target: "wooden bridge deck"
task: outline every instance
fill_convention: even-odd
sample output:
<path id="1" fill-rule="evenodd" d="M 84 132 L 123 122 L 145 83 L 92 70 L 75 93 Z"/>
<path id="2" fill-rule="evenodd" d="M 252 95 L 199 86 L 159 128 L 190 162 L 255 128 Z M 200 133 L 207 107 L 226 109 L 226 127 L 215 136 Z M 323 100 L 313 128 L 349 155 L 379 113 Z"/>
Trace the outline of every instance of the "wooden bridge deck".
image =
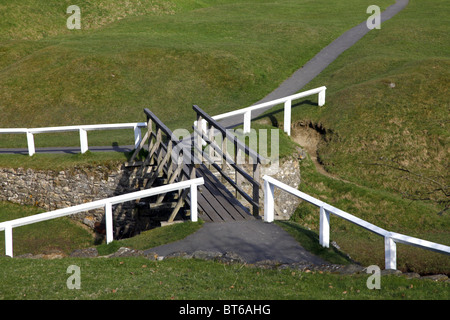
<path id="1" fill-rule="evenodd" d="M 255 218 L 250 212 L 248 208 L 244 207 L 224 185 L 209 171 L 205 165 L 201 165 L 196 171 L 196 177 L 203 177 L 205 182 L 204 185 L 199 187 L 200 191 L 198 198 L 199 217 L 205 221 L 212 222 L 220 222 L 246 220 L 254 220 Z"/>
<path id="2" fill-rule="evenodd" d="M 257 219 L 254 214 L 237 199 L 233 194 L 195 155 L 193 150 L 189 150 L 193 137 L 191 136 L 185 141 L 174 139 L 173 134 L 149 109 L 143 109 L 147 116 L 147 131 L 127 166 L 139 166 L 141 170 L 142 189 L 151 187 L 158 177 L 164 177 L 165 183 L 177 182 L 195 177 L 204 179 L 204 184 L 199 187 L 197 203 L 199 219 L 209 222 L 219 222 L 249 220 Z M 177 214 L 181 204 L 185 202 L 190 205 L 190 197 L 183 191 L 168 221 L 172 222 Z M 228 177 L 227 181 L 242 195 L 247 199 L 253 200 L 234 182 Z M 135 161 L 136 157 L 142 148 L 148 151 L 145 161 Z M 150 204 L 150 208 L 163 204 L 172 204 L 163 202 L 165 196 L 160 196 L 155 204 Z M 233 163 L 231 165 L 241 174 L 249 176 Z M 214 121 L 200 109 L 196 107 L 204 116 Z M 191 157 L 197 161 L 191 164 Z M 219 127 L 224 134 L 226 129 Z M 255 202 L 251 200 L 252 204 L 254 210 Z M 217 165 L 213 162 L 213 166 L 217 169 Z M 231 140 L 236 144 L 236 138 Z M 183 143 L 188 143 L 186 149 Z M 149 146 L 144 146 L 147 141 Z M 220 174 L 224 174 L 219 168 Z"/>

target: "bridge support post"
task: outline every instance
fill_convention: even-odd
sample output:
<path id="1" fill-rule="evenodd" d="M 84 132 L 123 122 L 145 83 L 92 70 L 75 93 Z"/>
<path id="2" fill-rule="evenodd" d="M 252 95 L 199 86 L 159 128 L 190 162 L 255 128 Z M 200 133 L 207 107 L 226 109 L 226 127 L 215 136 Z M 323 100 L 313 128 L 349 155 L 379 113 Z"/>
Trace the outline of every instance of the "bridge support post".
<path id="1" fill-rule="evenodd" d="M 80 128 L 79 131 L 80 139 L 81 153 L 84 153 L 88 151 L 88 147 L 87 132 L 86 130 Z"/>
<path id="2" fill-rule="evenodd" d="M 385 237 L 385 269 L 391 269 L 396 270 L 396 245 L 395 241 L 391 238 L 389 237 Z"/>
<path id="3" fill-rule="evenodd" d="M 266 180 L 264 180 L 264 221 L 267 222 L 273 222 L 274 220 L 274 185 L 270 184 L 271 183 Z"/>
<path id="4" fill-rule="evenodd" d="M 322 207 L 320 207 L 320 226 L 319 243 L 324 247 L 329 247 L 330 233 L 330 219 L 329 212 L 328 212 Z"/>

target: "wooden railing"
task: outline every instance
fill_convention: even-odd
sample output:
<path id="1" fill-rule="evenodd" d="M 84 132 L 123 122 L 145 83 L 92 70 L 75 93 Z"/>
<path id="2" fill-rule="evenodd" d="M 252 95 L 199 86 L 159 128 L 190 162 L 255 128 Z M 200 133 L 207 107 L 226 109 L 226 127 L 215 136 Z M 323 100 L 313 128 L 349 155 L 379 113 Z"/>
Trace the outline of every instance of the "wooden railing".
<path id="1" fill-rule="evenodd" d="M 215 120 L 200 108 L 194 104 L 193 108 L 197 115 L 196 127 L 194 125 L 194 146 L 196 159 L 204 160 L 219 172 L 223 180 L 229 183 L 236 192 L 236 196 L 241 195 L 252 207 L 252 212 L 254 216 L 259 216 L 259 196 L 261 185 L 259 181 L 260 177 L 260 164 L 266 160 L 239 140 L 233 132 L 224 128 Z M 242 183 L 245 179 L 250 184 L 252 189 L 252 194 L 250 195 L 242 189 Z M 235 170 L 235 176 L 233 180 L 226 171 L 228 165 Z M 244 168 L 244 164 L 252 167 L 251 173 L 248 173 Z M 214 154 L 218 155 L 221 163 L 217 164 L 214 158 Z M 230 144 L 233 150 L 228 150 Z M 206 132 L 203 125 L 201 124 L 206 124 Z M 205 142 L 206 146 L 204 151 L 203 147 Z M 244 162 L 248 159 L 248 163 Z"/>
<path id="2" fill-rule="evenodd" d="M 3 222 L 0 223 L 0 231 L 5 231 L 5 254 L 13 258 L 13 235 L 12 230 L 13 228 L 44 221 L 82 212 L 94 209 L 105 208 L 106 232 L 106 243 L 113 241 L 113 224 L 112 205 L 125 202 L 156 195 L 165 194 L 168 192 L 179 190 L 190 190 L 191 202 L 190 200 L 191 220 L 197 222 L 197 187 L 204 183 L 203 178 L 189 180 L 149 189 L 134 192 L 118 196 L 108 198 L 48 212 L 31 216 Z"/>
<path id="3" fill-rule="evenodd" d="M 195 165 L 189 161 L 191 154 L 191 150 L 181 147 L 183 142 L 174 136 L 172 131 L 153 113 L 145 107 L 144 112 L 147 117 L 147 130 L 130 159 L 125 165 L 128 167 L 139 167 L 136 176 L 142 178 L 137 185 L 142 189 L 150 188 L 156 180 L 164 175 L 165 179 L 164 184 L 169 184 L 196 177 L 195 169 Z M 168 222 L 172 222 L 186 199 L 189 190 L 185 190 L 180 193 L 171 213 Z M 164 206 L 163 202 L 165 195 L 161 194 L 154 203 L 149 206 L 156 209 L 159 206 Z M 136 161 L 140 153 L 144 149 L 148 152 L 143 161 Z M 147 148 L 144 147 L 147 142 Z"/>
<path id="4" fill-rule="evenodd" d="M 250 132 L 251 126 L 251 113 L 256 110 L 267 109 L 280 104 L 284 104 L 284 131 L 290 136 L 291 124 L 291 113 L 292 101 L 312 95 L 318 94 L 318 105 L 322 107 L 325 103 L 325 97 L 326 87 L 322 86 L 317 88 L 295 94 L 278 99 L 266 102 L 248 107 L 237 110 L 214 116 L 212 118 L 217 121 L 232 117 L 239 115 L 243 115 L 243 129 L 244 133 Z"/>
<path id="5" fill-rule="evenodd" d="M 274 222 L 274 186 L 320 208 L 320 224 L 319 243 L 324 247 L 329 247 L 330 235 L 330 213 L 336 216 L 346 220 L 385 238 L 385 269 L 396 269 L 396 242 L 402 243 L 445 254 L 450 255 L 450 247 L 448 246 L 392 232 L 386 230 L 354 216 L 344 211 L 334 207 L 324 202 L 287 185 L 269 176 L 264 176 L 264 221 L 269 222 Z"/>
<path id="6" fill-rule="evenodd" d="M 0 134 L 26 134 L 27 140 L 28 152 L 30 156 L 34 155 L 36 151 L 35 148 L 34 135 L 40 133 L 68 132 L 75 131 L 79 131 L 81 153 L 84 153 L 88 151 L 88 142 L 87 133 L 88 131 L 101 130 L 133 129 L 134 133 L 134 143 L 136 148 L 141 141 L 141 128 L 145 127 L 147 123 L 140 122 L 135 123 L 127 123 L 105 124 L 89 125 L 67 126 L 53 127 L 31 128 L 0 128 Z"/>

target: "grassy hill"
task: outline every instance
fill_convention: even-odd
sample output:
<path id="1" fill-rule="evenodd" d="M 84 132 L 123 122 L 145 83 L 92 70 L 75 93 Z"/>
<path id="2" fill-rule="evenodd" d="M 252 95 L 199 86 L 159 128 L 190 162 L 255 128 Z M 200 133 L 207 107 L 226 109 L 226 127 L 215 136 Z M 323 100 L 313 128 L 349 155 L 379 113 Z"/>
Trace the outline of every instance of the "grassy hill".
<path id="1" fill-rule="evenodd" d="M 446 1 L 416 1 L 412 0 L 404 11 L 382 25 L 381 30 L 372 30 L 364 39 L 348 50 L 312 82 L 309 87 L 323 84 L 327 86 L 327 105 L 321 108 L 306 104 L 296 109 L 296 119 L 305 123 L 311 122 L 326 132 L 325 139 L 319 146 L 320 161 L 330 173 L 359 184 L 374 188 L 397 192 L 412 200 L 428 200 L 440 205 L 442 211 L 449 206 L 449 181 L 448 160 L 450 140 L 449 127 L 449 103 L 448 94 L 450 67 L 449 25 L 443 22 L 450 6 Z"/>
<path id="2" fill-rule="evenodd" d="M 297 103 L 293 110 L 294 128 L 293 137 L 297 132 L 312 131 L 321 136 L 316 146 L 319 165 L 319 172 L 309 160 L 303 163 L 301 189 L 381 227 L 441 243 L 450 245 L 449 184 L 450 111 L 449 107 L 450 51 L 449 38 L 450 24 L 444 23 L 450 4 L 446 1 L 416 1 L 412 0 L 406 8 L 392 19 L 382 24 L 380 30 L 373 30 L 354 46 L 345 52 L 304 89 L 312 88 L 322 85 L 327 85 L 327 104 L 321 108 L 306 99 Z M 383 246 L 378 237 L 363 233 L 359 236 L 354 236 L 357 228 L 352 229 L 352 240 L 346 234 L 351 226 L 335 220 L 333 238 L 355 259 L 383 262 Z M 415 268 L 407 264 L 414 260 L 416 265 L 436 265 L 436 256 L 429 256 L 422 250 L 401 246 L 398 254 L 405 254 L 405 249 L 411 253 L 399 258 L 403 269 Z M 297 221 L 315 228 L 318 226 L 318 217 L 307 206 L 301 206 L 297 213 Z M 380 256 L 376 259 L 372 250 L 363 252 L 378 242 Z M 441 264 L 448 271 L 449 257 L 442 256 Z M 273 116 L 282 124 L 282 113 L 274 111 Z"/>
<path id="3" fill-rule="evenodd" d="M 68 30 L 65 26 L 69 1 L 0 1 L 0 127 L 23 127 L 139 121 L 143 120 L 143 108 L 148 107 L 171 128 L 189 127 L 194 119 L 191 104 L 197 104 L 213 115 L 246 106 L 262 98 L 340 34 L 367 18 L 367 1 L 355 0 L 329 2 L 324 0 L 310 1 L 190 1 L 173 0 L 169 1 L 78 1 L 82 14 L 82 30 Z M 321 108 L 307 100 L 294 107 L 292 115 L 297 127 L 303 124 L 323 135 L 318 147 L 318 158 L 327 175 L 317 171 L 309 160 L 302 162 L 302 190 L 382 227 L 437 242 L 450 244 L 448 206 L 449 104 L 448 100 L 449 68 L 449 25 L 445 23 L 449 5 L 445 0 L 411 0 L 407 8 L 390 21 L 383 23 L 380 30 L 373 30 L 338 59 L 304 89 L 327 85 L 327 104 Z M 382 243 L 341 222 L 332 220 L 332 238 L 356 260 L 373 263 L 373 242 L 382 255 Z M 398 259 L 405 270 L 418 268 L 405 265 L 402 261 L 418 261 L 420 270 L 448 272 L 448 257 L 440 255 L 436 259 L 412 248 L 411 254 Z M 131 143 L 132 133 L 89 133 L 90 144 Z M 40 135 L 35 138 L 37 146 L 78 145 L 77 135 Z M 317 229 L 318 215 L 302 204 L 293 218 L 305 226 Z M 27 146 L 23 136 L 1 135 L 0 147 Z M 395 1 L 386 1 L 376 3 L 383 9 Z M 382 256 L 376 256 L 376 264 L 384 265 Z M 278 123 L 282 123 L 282 113 L 275 113 Z M 399 246 L 399 254 L 405 252 L 403 246 Z"/>
<path id="4" fill-rule="evenodd" d="M 195 117 L 190 106 L 197 104 L 212 114 L 247 106 L 262 98 L 322 48 L 346 30 L 365 19 L 366 1 L 362 0 L 330 3 L 326 1 L 242 1 L 192 1 L 182 0 L 160 1 L 77 1 L 81 11 L 81 30 L 67 30 L 66 25 L 66 9 L 70 1 L 46 1 L 2 2 L 0 13 L 0 127 L 30 127 L 96 123 L 130 122 L 143 120 L 143 108 L 148 107 L 172 128 L 188 128 Z M 13 136 L 1 136 L 0 146 L 25 145 L 23 137 Z M 53 136 L 38 135 L 37 146 L 53 145 Z M 105 138 L 89 138 L 94 143 L 111 143 L 110 131 Z M 379 5 L 386 7 L 394 1 L 382 0 Z M 65 144 L 78 144 L 77 138 Z"/>

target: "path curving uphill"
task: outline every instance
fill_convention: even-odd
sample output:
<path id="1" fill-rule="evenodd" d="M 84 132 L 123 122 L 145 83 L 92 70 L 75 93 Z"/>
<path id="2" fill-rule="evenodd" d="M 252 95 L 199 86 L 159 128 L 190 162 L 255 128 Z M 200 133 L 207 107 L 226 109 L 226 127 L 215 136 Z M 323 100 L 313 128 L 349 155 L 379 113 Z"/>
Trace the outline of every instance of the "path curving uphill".
<path id="1" fill-rule="evenodd" d="M 332 42 L 324 48 L 302 67 L 295 72 L 276 89 L 255 104 L 259 104 L 281 98 L 298 92 L 325 69 L 329 65 L 335 60 L 346 50 L 352 46 L 371 30 L 367 26 L 367 21 L 364 21 L 346 32 Z M 396 3 L 390 6 L 381 13 L 381 23 L 390 19 L 406 7 L 410 0 L 396 0 Z M 233 127 L 242 123 L 242 115 L 235 117 L 231 117 L 220 122 L 225 127 Z M 251 112 L 254 119 L 272 107 L 260 109 Z"/>

